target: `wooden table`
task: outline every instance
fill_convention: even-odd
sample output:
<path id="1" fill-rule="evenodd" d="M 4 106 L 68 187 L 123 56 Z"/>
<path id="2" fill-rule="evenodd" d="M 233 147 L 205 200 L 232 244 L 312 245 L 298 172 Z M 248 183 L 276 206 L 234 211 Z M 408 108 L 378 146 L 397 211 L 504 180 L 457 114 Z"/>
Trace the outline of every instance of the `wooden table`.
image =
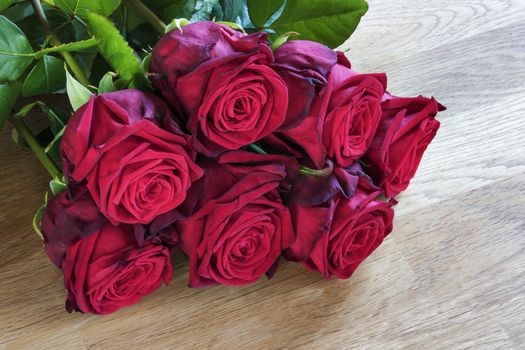
<path id="1" fill-rule="evenodd" d="M 60 272 L 51 265 L 41 248 L 42 244 L 31 228 L 31 219 L 47 188 L 48 178 L 30 152 L 13 146 L 6 131 L 1 135 L 0 200 L 0 349 L 104 349 L 113 348 L 240 349 L 400 349 L 525 349 L 525 0 L 371 0 L 369 12 L 351 41 L 345 45 L 357 71 L 388 72 L 390 92 L 400 95 L 434 95 L 449 108 L 441 117 L 442 127 L 435 142 L 431 146 L 410 189 L 399 198 L 394 232 L 377 252 L 348 281 L 334 280 L 326 282 L 319 275 L 305 271 L 298 264 L 284 263 L 273 280 L 241 288 L 218 287 L 196 290 L 187 288 L 188 271 L 185 259 L 177 255 L 172 285 L 161 289 L 138 304 L 105 317 L 65 312 L 63 307 L 65 295 Z"/>

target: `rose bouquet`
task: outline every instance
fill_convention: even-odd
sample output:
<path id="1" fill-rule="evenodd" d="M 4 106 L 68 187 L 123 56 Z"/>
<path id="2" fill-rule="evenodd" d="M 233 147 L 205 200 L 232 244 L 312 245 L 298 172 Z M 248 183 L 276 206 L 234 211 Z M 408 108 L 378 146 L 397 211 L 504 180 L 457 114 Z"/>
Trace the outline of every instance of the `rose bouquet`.
<path id="1" fill-rule="evenodd" d="M 73 9 L 67 0 L 30 3 L 36 17 L 42 22 L 47 42 L 35 53 L 28 39 L 8 17 L 0 17 L 0 22 L 11 59 L 0 68 L 2 116 L 14 125 L 14 139 L 32 148 L 52 176 L 51 194 L 35 216 L 34 227 L 43 237 L 46 254 L 63 273 L 67 295 L 66 310 L 105 314 L 136 302 L 172 279 L 171 253 L 180 249 L 189 259 L 189 287 L 255 284 L 262 276 L 272 277 L 282 256 L 328 278 L 348 278 L 391 232 L 396 196 L 407 188 L 439 126 L 436 115 L 443 107 L 430 97 L 401 98 L 387 92 L 387 75 L 355 72 L 345 54 L 332 50 L 349 36 L 366 10 L 364 1 L 331 1 L 338 11 L 328 17 L 324 1 L 258 1 L 187 1 L 184 8 L 191 20 L 175 19 L 166 27 L 159 16 L 167 9 L 154 0 L 152 8 L 139 1 L 78 1 Z M 135 35 L 153 47 L 140 64 L 130 45 L 145 47 L 143 42 L 124 39 L 131 15 L 150 21 L 135 26 L 167 32 L 159 38 Z M 41 108 L 50 118 L 51 139 L 45 149 L 22 120 L 34 106 Z M 75 113 L 61 113 L 38 100 L 19 108 L 15 107 L 18 98 L 65 91 Z M 101 57 L 117 72 L 86 74 L 77 62 L 91 52 L 93 68 Z M 55 32 L 75 25 L 93 37 L 64 45 Z M 61 29 L 48 24 L 53 12 L 73 14 Z M 105 17 L 118 10 L 129 16 L 113 23 Z M 324 14 L 328 19 L 324 27 L 310 18 Z M 11 1 L 7 8 L 13 18 L 20 3 Z M 98 75 L 98 88 L 89 84 Z M 219 17 L 228 21 L 205 21 Z"/>

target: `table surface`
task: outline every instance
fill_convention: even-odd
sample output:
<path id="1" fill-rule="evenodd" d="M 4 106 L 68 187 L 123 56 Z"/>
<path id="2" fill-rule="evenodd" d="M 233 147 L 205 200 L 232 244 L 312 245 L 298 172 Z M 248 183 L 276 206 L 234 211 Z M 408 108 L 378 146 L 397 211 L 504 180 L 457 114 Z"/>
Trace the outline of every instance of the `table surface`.
<path id="1" fill-rule="evenodd" d="M 160 289 L 136 305 L 104 317 L 78 313 L 68 314 L 64 309 L 65 294 L 60 272 L 51 265 L 42 249 L 42 244 L 31 228 L 32 215 L 41 202 L 49 180 L 31 153 L 13 145 L 6 131 L 1 135 L 0 200 L 0 349 L 44 349 L 171 348 L 334 349 L 338 348 L 525 349 L 525 84 L 525 0 L 371 0 L 369 12 L 350 41 L 345 44 L 355 69 L 365 72 L 389 72 L 389 91 L 397 95 L 435 95 L 449 110 L 441 115 L 442 128 L 427 152 L 417 175 L 408 191 L 399 197 L 393 234 L 357 271 L 351 279 L 324 281 L 320 275 L 305 271 L 299 264 L 283 263 L 273 280 L 246 287 L 218 287 L 197 290 L 187 288 L 188 271 L 186 259 L 177 255 L 172 285 Z"/>

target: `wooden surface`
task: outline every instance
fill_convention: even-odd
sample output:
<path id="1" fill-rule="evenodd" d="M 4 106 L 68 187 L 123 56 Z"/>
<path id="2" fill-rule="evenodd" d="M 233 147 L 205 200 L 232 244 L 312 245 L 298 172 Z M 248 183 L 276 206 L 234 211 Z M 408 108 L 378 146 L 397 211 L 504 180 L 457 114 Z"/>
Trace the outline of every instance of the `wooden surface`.
<path id="1" fill-rule="evenodd" d="M 348 281 L 334 280 L 326 282 L 319 275 L 305 271 L 298 264 L 284 263 L 273 280 L 242 288 L 219 287 L 197 290 L 186 288 L 188 271 L 183 257 L 177 256 L 172 286 L 161 289 L 137 305 L 104 317 L 65 312 L 63 306 L 65 296 L 60 273 L 48 261 L 31 226 L 32 215 L 41 202 L 48 179 L 30 152 L 13 146 L 6 131 L 1 135 L 0 160 L 0 349 L 164 349 L 241 349 L 525 349 L 525 0 L 370 0 L 370 10 L 352 40 L 346 46 L 357 71 L 388 71 L 390 91 L 399 95 L 434 95 L 450 109 L 441 116 L 442 127 L 435 142 L 431 146 L 410 189 L 399 198 L 394 232 L 377 252 Z"/>

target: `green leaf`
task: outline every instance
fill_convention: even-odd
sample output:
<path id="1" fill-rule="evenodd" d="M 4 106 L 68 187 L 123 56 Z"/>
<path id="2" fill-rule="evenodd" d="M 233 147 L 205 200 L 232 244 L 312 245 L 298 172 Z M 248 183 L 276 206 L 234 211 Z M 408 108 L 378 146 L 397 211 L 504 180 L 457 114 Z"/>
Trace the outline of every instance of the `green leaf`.
<path id="1" fill-rule="evenodd" d="M 121 8 L 124 13 L 124 11 L 126 12 L 124 18 L 126 22 L 125 24 L 128 32 L 132 31 L 140 25 L 147 22 L 147 21 L 137 9 L 128 2 L 125 2 Z"/>
<path id="2" fill-rule="evenodd" d="M 91 34 L 102 41 L 97 47 L 100 53 L 116 72 L 124 79 L 130 81 L 136 77 L 143 75 L 140 62 L 132 49 L 128 45 L 117 29 L 114 24 L 104 17 L 90 12 L 88 15 L 88 28 Z"/>
<path id="3" fill-rule="evenodd" d="M 285 0 L 248 0 L 248 9 L 250 17 L 253 23 L 257 27 L 263 27 L 270 17 L 272 17 L 282 6 Z M 314 2 L 317 0 L 312 0 L 310 1 Z"/>
<path id="4" fill-rule="evenodd" d="M 71 105 L 75 111 L 83 105 L 88 102 L 92 94 L 89 90 L 73 78 L 66 68 L 66 86 L 68 97 L 70 101 Z"/>
<path id="5" fill-rule="evenodd" d="M 34 59 L 34 53 L 24 33 L 14 24 L 5 17 L 0 15 L 0 81 L 12 81 L 18 79 Z"/>
<path id="6" fill-rule="evenodd" d="M 16 0 L 0 0 L 0 12 L 4 11 L 7 8 L 16 2 Z"/>
<path id="7" fill-rule="evenodd" d="M 16 82 L 12 83 L 0 84 L 0 130 L 2 129 L 8 117 L 10 116 L 19 96 L 20 92 L 20 84 Z"/>
<path id="8" fill-rule="evenodd" d="M 36 52 L 36 58 L 39 58 L 45 54 L 56 52 L 62 52 L 69 51 L 67 52 L 76 51 L 80 51 L 96 46 L 102 42 L 94 37 L 89 39 L 76 42 L 67 43 L 57 46 L 46 48 Z"/>
<path id="9" fill-rule="evenodd" d="M 3 13 L 4 16 L 14 23 L 17 23 L 22 20 L 34 14 L 34 9 L 29 1 L 19 1 L 12 6 L 6 9 Z"/>
<path id="10" fill-rule="evenodd" d="M 194 22 L 204 20 L 208 20 L 211 18 L 211 14 L 215 5 L 220 1 L 218 0 L 197 0 L 195 3 L 195 11 L 193 15 L 189 21 Z"/>
<path id="11" fill-rule="evenodd" d="M 95 13 L 99 14 L 103 16 L 108 16 L 116 10 L 120 4 L 121 0 L 54 0 L 55 4 L 64 11 L 69 14 L 73 15 L 77 15 L 82 18 L 87 18 L 89 13 Z"/>
<path id="12" fill-rule="evenodd" d="M 115 74 L 111 72 L 107 72 L 100 81 L 99 83 L 98 90 L 98 94 L 99 94 L 116 91 L 117 89 L 114 83 L 113 82 L 113 78 Z"/>
<path id="13" fill-rule="evenodd" d="M 196 0 L 174 0 L 168 4 L 164 4 L 161 2 L 157 3 L 156 11 L 165 22 L 170 22 L 176 18 L 190 18 L 193 14 L 195 10 Z"/>
<path id="14" fill-rule="evenodd" d="M 44 56 L 34 67 L 30 72 L 23 84 L 22 89 L 22 95 L 25 97 L 39 94 L 52 93 L 65 89 L 66 83 L 66 79 L 64 67 L 64 62 L 61 60 L 52 56 Z"/>
<path id="15" fill-rule="evenodd" d="M 283 11 L 281 15 L 271 26 L 277 33 L 282 34 L 286 32 L 293 31 L 301 33 L 298 39 L 312 40 L 334 48 L 346 41 L 356 28 L 359 23 L 360 19 L 366 12 L 368 8 L 368 3 L 364 0 L 287 0 Z"/>
<path id="16" fill-rule="evenodd" d="M 245 0 L 221 0 L 221 4 L 223 9 L 223 21 L 232 22 L 236 21 L 237 17 L 238 18 L 242 11 L 243 7 L 245 4 Z M 266 0 L 262 2 L 267 2 L 267 0 Z"/>

